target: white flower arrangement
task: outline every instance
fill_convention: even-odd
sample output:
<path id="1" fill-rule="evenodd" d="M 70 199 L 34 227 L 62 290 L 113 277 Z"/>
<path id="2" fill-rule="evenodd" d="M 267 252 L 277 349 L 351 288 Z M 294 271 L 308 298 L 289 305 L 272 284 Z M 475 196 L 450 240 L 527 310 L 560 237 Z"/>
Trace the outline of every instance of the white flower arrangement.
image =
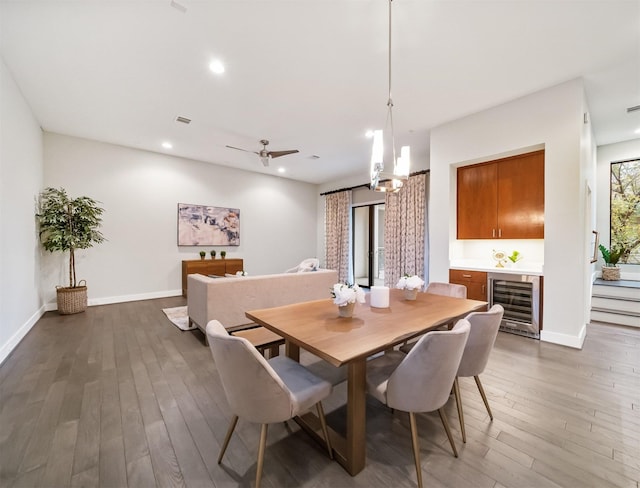
<path id="1" fill-rule="evenodd" d="M 242 270 L 243 271 L 238 271 L 236 272 L 236 276 L 246 276 L 249 274 L 246 271 Z"/>
<path id="2" fill-rule="evenodd" d="M 406 275 L 401 277 L 398 282 L 395 288 L 411 290 L 415 289 L 420 289 L 424 286 L 425 282 L 419 276 L 415 275 L 412 276 Z"/>
<path id="3" fill-rule="evenodd" d="M 335 304 L 339 306 L 344 306 L 348 304 L 357 302 L 361 303 L 365 303 L 365 294 L 358 284 L 353 285 L 342 283 L 336 283 L 331 291 L 331 295 Z"/>

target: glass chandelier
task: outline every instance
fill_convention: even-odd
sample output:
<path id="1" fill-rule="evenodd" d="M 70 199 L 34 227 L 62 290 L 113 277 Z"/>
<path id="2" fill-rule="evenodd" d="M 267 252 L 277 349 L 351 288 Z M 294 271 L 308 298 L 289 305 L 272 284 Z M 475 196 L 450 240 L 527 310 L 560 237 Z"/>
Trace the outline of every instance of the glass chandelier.
<path id="1" fill-rule="evenodd" d="M 371 161 L 371 177 L 370 188 L 377 191 L 386 192 L 398 192 L 403 185 L 403 181 L 408 179 L 410 168 L 410 146 L 405 146 L 401 147 L 400 156 L 396 157 L 394 129 L 392 107 L 393 109 L 392 93 L 391 89 L 392 85 L 392 73 L 391 69 L 392 63 L 392 0 L 389 0 L 389 13 L 388 40 L 389 44 L 388 55 L 388 84 L 389 88 L 387 106 L 388 110 L 387 117 L 387 122 L 390 127 L 391 137 L 391 155 L 393 164 L 393 168 L 392 172 L 385 172 L 384 155 L 383 130 L 373 130 L 373 141 Z"/>

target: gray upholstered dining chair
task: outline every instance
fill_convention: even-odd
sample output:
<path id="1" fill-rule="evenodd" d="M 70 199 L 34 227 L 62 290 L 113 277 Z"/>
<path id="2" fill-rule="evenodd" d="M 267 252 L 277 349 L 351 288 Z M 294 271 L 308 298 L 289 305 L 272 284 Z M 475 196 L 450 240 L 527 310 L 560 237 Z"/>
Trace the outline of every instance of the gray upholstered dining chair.
<path id="1" fill-rule="evenodd" d="M 495 342 L 504 311 L 502 305 L 494 305 L 488 312 L 476 312 L 469 314 L 466 318 L 470 324 L 470 332 L 454 383 L 454 391 L 463 442 L 466 442 L 466 436 L 462 404 L 458 379 L 460 377 L 474 377 L 477 386 L 491 420 L 493 420 L 493 416 L 479 376 L 484 371 Z"/>
<path id="2" fill-rule="evenodd" d="M 425 289 L 425 293 L 429 293 L 444 296 L 449 296 L 457 298 L 467 298 L 467 290 L 466 286 L 458 284 L 439 282 L 430 282 Z M 407 341 L 398 349 L 402 352 L 407 353 L 415 346 L 416 342 L 410 342 Z M 453 323 L 447 324 L 450 329 L 453 325 Z"/>
<path id="3" fill-rule="evenodd" d="M 279 356 L 266 360 L 246 338 L 231 336 L 220 322 L 213 320 L 207 324 L 206 331 L 210 348 L 216 365 L 227 400 L 234 414 L 218 458 L 220 465 L 239 417 L 247 421 L 261 424 L 261 431 L 256 474 L 256 487 L 260 486 L 266 441 L 268 424 L 287 421 L 308 410 L 315 405 L 326 442 L 330 459 L 333 456 L 321 401 L 332 393 L 332 384 L 317 377 L 303 366 L 287 357 Z"/>
<path id="4" fill-rule="evenodd" d="M 391 351 L 367 362 L 367 392 L 384 404 L 394 409 L 409 412 L 414 459 L 419 487 L 422 488 L 422 479 L 417 428 L 415 413 L 426 412 L 437 410 L 456 458 L 458 455 L 443 408 L 448 400 L 455 377 L 469 332 L 470 326 L 466 319 L 460 319 L 452 330 L 427 332 L 416 344 L 407 355 L 397 351 Z"/>
<path id="5" fill-rule="evenodd" d="M 431 282 L 426 286 L 425 292 L 428 293 L 445 296 L 449 296 L 459 298 L 467 298 L 467 290 L 466 286 L 458 284 L 439 282 Z"/>

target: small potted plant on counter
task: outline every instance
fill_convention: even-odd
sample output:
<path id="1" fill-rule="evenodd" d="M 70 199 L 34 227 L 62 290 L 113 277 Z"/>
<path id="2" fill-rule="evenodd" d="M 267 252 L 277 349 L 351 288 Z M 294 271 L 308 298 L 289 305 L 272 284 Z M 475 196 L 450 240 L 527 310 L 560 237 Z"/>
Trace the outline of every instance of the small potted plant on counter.
<path id="1" fill-rule="evenodd" d="M 215 259 L 216 257 L 216 250 L 212 250 L 210 251 L 211 259 Z"/>
<path id="2" fill-rule="evenodd" d="M 605 262 L 605 263 L 602 267 L 602 279 L 609 281 L 620 280 L 620 269 L 617 264 L 623 252 L 623 250 L 619 248 L 614 248 L 608 249 L 601 244 L 598 246 Z"/>
<path id="3" fill-rule="evenodd" d="M 221 258 L 224 259 L 226 258 L 226 250 L 225 252 L 224 250 L 220 252 Z"/>
<path id="4" fill-rule="evenodd" d="M 511 255 L 507 256 L 507 257 L 511 263 L 512 266 L 515 266 L 519 261 L 523 259 L 523 258 L 522 254 L 518 251 L 514 250 Z"/>
<path id="5" fill-rule="evenodd" d="M 204 251 L 200 251 L 199 253 L 201 260 L 204 260 L 206 255 L 206 252 Z"/>

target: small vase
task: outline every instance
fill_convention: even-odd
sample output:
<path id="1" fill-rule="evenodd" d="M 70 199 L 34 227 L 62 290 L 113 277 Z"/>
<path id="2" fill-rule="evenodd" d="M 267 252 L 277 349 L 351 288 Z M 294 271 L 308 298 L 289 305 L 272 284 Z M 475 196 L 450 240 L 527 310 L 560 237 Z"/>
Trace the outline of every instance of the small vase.
<path id="1" fill-rule="evenodd" d="M 603 280 L 610 281 L 615 281 L 620 279 L 620 268 L 616 266 L 602 266 L 602 276 Z"/>
<path id="2" fill-rule="evenodd" d="M 347 303 L 347 304 L 342 306 L 338 306 L 338 308 L 339 316 L 347 318 L 352 317 L 355 305 L 355 302 L 351 303 Z"/>
<path id="3" fill-rule="evenodd" d="M 404 289 L 403 291 L 405 300 L 416 300 L 418 291 L 418 289 Z"/>

